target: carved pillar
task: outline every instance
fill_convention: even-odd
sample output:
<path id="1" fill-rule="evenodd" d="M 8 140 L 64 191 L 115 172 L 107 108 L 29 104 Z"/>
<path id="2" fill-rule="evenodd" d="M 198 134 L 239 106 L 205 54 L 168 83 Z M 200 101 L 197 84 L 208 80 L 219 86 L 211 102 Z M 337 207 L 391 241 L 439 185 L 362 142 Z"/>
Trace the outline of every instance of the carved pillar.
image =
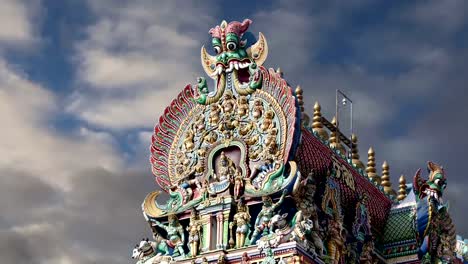
<path id="1" fill-rule="evenodd" d="M 202 252 L 208 251 L 208 250 L 212 249 L 211 241 L 212 231 L 212 227 L 211 229 L 212 223 L 212 218 L 210 214 L 204 214 L 206 215 L 202 215 L 201 219 L 202 227 L 202 240 L 201 238 L 202 244 Z"/>
<path id="2" fill-rule="evenodd" d="M 217 249 L 221 249 L 225 248 L 223 246 L 224 226 L 223 221 L 224 223 L 224 216 L 223 212 L 218 212 L 216 215 L 217 226 L 216 235 L 217 238 L 216 243 L 216 247 Z"/>

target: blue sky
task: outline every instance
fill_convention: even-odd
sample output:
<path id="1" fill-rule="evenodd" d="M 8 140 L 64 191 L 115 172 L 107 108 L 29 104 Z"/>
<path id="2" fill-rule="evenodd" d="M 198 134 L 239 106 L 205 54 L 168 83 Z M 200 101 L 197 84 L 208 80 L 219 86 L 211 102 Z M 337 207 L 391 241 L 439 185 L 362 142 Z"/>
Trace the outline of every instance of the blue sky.
<path id="1" fill-rule="evenodd" d="M 313 105 L 318 99 L 327 118 L 333 116 L 335 89 L 344 90 L 355 102 L 355 125 L 363 162 L 370 145 L 375 148 L 378 164 L 388 160 L 395 189 L 399 175 L 404 174 L 409 183 L 418 168 L 425 167 L 426 161 L 432 160 L 446 167 L 449 182 L 445 198 L 451 201 L 451 213 L 461 235 L 468 236 L 466 191 L 468 185 L 465 162 L 467 143 L 465 136 L 468 132 L 466 95 L 468 50 L 468 6 L 464 0 L 428 1 L 238 1 L 151 1 L 3 0 L 0 12 L 0 119 L 2 123 L 0 142 L 0 254 L 4 263 L 53 263 L 128 263 L 129 248 L 138 239 L 149 234 L 140 211 L 140 204 L 146 194 L 155 188 L 147 160 L 151 131 L 165 106 L 188 83 L 192 83 L 203 73 L 199 60 L 199 48 L 210 43 L 208 30 L 224 20 L 253 19 L 250 31 L 256 36 L 261 30 L 269 41 L 270 53 L 265 66 L 282 69 L 285 77 L 292 86 L 300 85 L 304 90 L 306 111 L 311 114 Z"/>

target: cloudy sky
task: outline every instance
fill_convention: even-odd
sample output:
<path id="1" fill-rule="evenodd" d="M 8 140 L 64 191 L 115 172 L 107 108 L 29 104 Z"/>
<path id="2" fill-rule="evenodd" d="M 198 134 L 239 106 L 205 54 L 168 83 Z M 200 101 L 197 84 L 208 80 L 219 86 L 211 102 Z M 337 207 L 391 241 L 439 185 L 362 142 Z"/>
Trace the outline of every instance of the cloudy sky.
<path id="1" fill-rule="evenodd" d="M 466 87 L 468 80 L 468 6 L 465 0 L 429 1 L 323 1 L 227 1 L 223 3 L 216 1 L 163 1 L 1 0 L 0 20 L 0 254 L 2 263 L 129 263 L 130 250 L 138 239 L 150 234 L 141 215 L 140 204 L 146 194 L 156 188 L 147 161 L 151 131 L 165 106 L 187 83 L 193 83 L 203 72 L 199 60 L 199 48 L 210 41 L 208 30 L 223 20 L 253 19 L 251 31 L 264 33 L 271 48 L 266 66 L 281 67 L 288 82 L 293 86 L 300 84 L 305 92 L 306 108 L 311 114 L 313 104 L 317 99 L 322 105 L 324 114 L 330 118 L 334 111 L 334 95 L 336 88 L 345 91 L 354 101 L 356 131 L 360 139 L 361 157 L 365 160 L 367 149 L 373 145 L 379 164 L 388 159 L 394 186 L 402 173 L 410 180 L 416 170 L 430 159 L 446 167 L 449 183 L 445 197 L 450 200 L 452 214 L 461 235 L 468 236 L 468 216 L 466 164 L 468 99 Z"/>

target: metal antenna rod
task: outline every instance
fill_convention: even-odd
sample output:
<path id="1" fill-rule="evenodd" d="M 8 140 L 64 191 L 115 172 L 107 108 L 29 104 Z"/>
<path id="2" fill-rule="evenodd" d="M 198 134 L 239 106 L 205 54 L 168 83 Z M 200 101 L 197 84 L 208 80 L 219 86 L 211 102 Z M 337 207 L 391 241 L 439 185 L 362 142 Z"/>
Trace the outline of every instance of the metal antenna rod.
<path id="1" fill-rule="evenodd" d="M 351 134 L 355 133 L 354 132 L 353 121 L 353 104 L 352 100 L 341 91 L 338 88 L 336 91 L 336 121 L 337 125 L 336 126 L 338 130 L 339 122 L 339 117 L 338 119 L 339 111 L 339 102 L 338 98 L 340 94 L 344 99 L 342 104 L 346 104 L 348 101 L 350 104 L 350 112 L 351 110 L 350 117 L 350 126 Z"/>

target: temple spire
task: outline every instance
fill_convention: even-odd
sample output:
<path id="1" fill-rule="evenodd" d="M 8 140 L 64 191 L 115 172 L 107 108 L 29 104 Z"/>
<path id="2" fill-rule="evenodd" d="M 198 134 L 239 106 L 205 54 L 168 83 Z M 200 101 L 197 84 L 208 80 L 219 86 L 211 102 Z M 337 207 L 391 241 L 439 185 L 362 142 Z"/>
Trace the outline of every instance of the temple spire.
<path id="1" fill-rule="evenodd" d="M 344 147 L 340 142 L 340 140 L 335 129 L 331 134 L 330 137 L 330 146 L 332 149 L 336 149 L 339 150 L 342 155 L 346 155 L 346 151 Z M 336 129 L 337 124 L 336 117 L 333 117 L 331 123 Z"/>
<path id="2" fill-rule="evenodd" d="M 302 121 L 301 122 L 303 126 L 308 127 L 310 122 L 310 117 L 305 113 L 304 108 L 303 92 L 302 88 L 298 85 L 295 90 L 295 92 L 299 108 L 301 112 L 301 117 Z"/>
<path id="3" fill-rule="evenodd" d="M 353 133 L 351 137 L 352 145 L 352 154 L 351 156 L 352 160 L 352 164 L 356 166 L 357 168 L 361 169 L 365 169 L 364 166 L 364 165 L 360 160 L 360 158 L 358 148 L 358 143 L 357 145 L 358 140 L 356 135 L 354 134 Z"/>
<path id="4" fill-rule="evenodd" d="M 388 161 L 384 161 L 382 167 L 383 171 L 382 172 L 381 185 L 383 186 L 385 194 L 390 195 L 394 194 L 394 192 L 392 188 L 390 179 L 389 166 L 387 162 Z"/>
<path id="5" fill-rule="evenodd" d="M 407 195 L 406 188 L 406 181 L 404 175 L 401 175 L 399 181 L 399 190 L 397 199 L 400 201 L 404 200 L 405 199 Z"/>
<path id="6" fill-rule="evenodd" d="M 304 111 L 304 106 L 303 95 L 303 91 L 299 84 L 295 90 L 295 92 L 299 107 L 301 112 L 303 113 Z"/>
<path id="7" fill-rule="evenodd" d="M 373 149 L 371 146 L 368 151 L 368 159 L 366 171 L 367 174 L 369 179 L 376 183 L 380 185 L 381 181 L 380 176 L 376 173 L 375 162 L 375 154 Z"/>
<path id="8" fill-rule="evenodd" d="M 313 131 L 317 133 L 319 137 L 323 140 L 328 140 L 329 136 L 327 132 L 323 127 L 321 109 L 321 107 L 318 102 L 315 102 L 314 109 L 313 121 L 312 125 Z"/>

